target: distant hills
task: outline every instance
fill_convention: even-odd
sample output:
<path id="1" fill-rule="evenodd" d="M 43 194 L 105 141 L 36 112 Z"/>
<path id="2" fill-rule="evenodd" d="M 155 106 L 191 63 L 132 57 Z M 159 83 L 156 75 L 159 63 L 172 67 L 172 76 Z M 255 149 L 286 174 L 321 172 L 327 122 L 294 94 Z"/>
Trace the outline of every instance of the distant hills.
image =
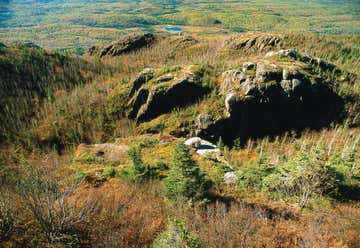
<path id="1" fill-rule="evenodd" d="M 320 1 L 312 0 L 304 2 L 291 0 L 282 1 L 278 0 L 270 1 L 260 0 L 238 1 L 161 1 L 157 0 L 135 1 L 122 0 L 118 1 L 105 0 L 101 1 L 62 1 L 58 0 L 26 1 L 17 0 L 13 1 L 3 0 L 7 7 L 0 12 L 0 39 L 7 42 L 33 40 L 45 47 L 58 48 L 65 48 L 88 47 L 95 43 L 107 43 L 125 33 L 130 33 L 136 30 L 156 32 L 164 32 L 165 25 L 174 25 L 183 27 L 185 32 L 203 34 L 212 33 L 223 34 L 235 32 L 258 31 L 288 32 L 290 31 L 320 33 L 325 34 L 360 34 L 359 7 L 358 1 L 340 1 L 324 0 Z"/>

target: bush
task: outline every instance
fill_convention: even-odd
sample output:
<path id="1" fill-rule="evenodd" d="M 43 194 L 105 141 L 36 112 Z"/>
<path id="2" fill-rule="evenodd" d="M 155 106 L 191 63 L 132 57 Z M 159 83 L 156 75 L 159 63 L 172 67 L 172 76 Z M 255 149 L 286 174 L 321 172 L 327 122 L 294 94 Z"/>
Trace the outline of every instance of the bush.
<path id="1" fill-rule="evenodd" d="M 167 230 L 160 234 L 159 236 L 154 242 L 152 246 L 154 248 L 170 248 L 168 247 L 177 248 L 181 248 L 185 247 L 190 248 L 198 248 L 202 247 L 200 243 L 199 238 L 194 234 L 188 231 L 183 223 L 177 220 L 170 220 L 169 223 Z"/>
<path id="2" fill-rule="evenodd" d="M 152 168 L 144 163 L 141 156 L 141 150 L 140 146 L 139 146 L 131 148 L 128 152 L 128 156 L 131 161 L 133 166 L 130 170 L 125 170 L 127 169 L 120 171 L 121 175 L 129 177 L 133 180 L 142 182 L 156 177 L 157 173 L 156 168 Z"/>
<path id="3" fill-rule="evenodd" d="M 258 190 L 262 190 L 263 188 L 263 179 L 273 173 L 275 169 L 274 166 L 268 164 L 265 157 L 261 157 L 256 161 L 243 166 L 239 172 L 237 174 L 239 177 L 238 183 L 239 183 L 240 188 L 248 190 L 250 189 Z"/>
<path id="4" fill-rule="evenodd" d="M 276 169 L 272 174 L 265 177 L 263 183 L 265 188 L 270 191 L 275 191 L 286 197 L 298 197 L 300 206 L 303 207 L 307 205 L 310 199 L 316 197 L 324 195 L 333 196 L 337 196 L 339 188 L 344 182 L 344 175 L 336 169 L 337 165 L 332 163 L 330 159 L 327 156 L 324 149 L 314 148 L 309 151 L 303 150 L 295 157 L 289 161 L 283 166 Z"/>
<path id="5" fill-rule="evenodd" d="M 87 200 L 82 200 L 81 204 L 75 199 L 71 198 L 74 192 L 78 187 L 80 183 L 79 181 L 65 183 L 61 180 L 49 177 L 49 171 L 42 168 L 35 169 L 31 167 L 19 181 L 17 186 L 18 192 L 25 205 L 33 214 L 49 241 L 53 243 L 63 243 L 67 245 L 75 245 L 79 240 L 80 234 L 76 228 L 76 225 L 85 222 L 87 217 L 93 212 L 96 205 L 95 202 L 87 202 Z"/>
<path id="6" fill-rule="evenodd" d="M 305 207 L 311 199 L 322 196 L 347 199 L 356 199 L 355 192 L 360 192 L 359 183 L 357 177 L 359 168 L 356 164 L 357 159 L 353 150 L 347 153 L 334 151 L 330 155 L 326 148 L 318 147 L 304 148 L 295 156 L 290 161 L 283 157 L 279 160 L 279 164 L 275 165 L 270 164 L 264 156 L 260 158 L 257 162 L 245 165 L 237 172 L 239 185 L 240 189 L 249 190 L 274 192 L 285 198 L 296 198 L 300 207 Z"/>
<path id="7" fill-rule="evenodd" d="M 175 146 L 172 161 L 172 166 L 170 169 L 168 177 L 164 181 L 165 190 L 165 194 L 168 198 L 172 200 L 177 201 L 184 199 L 191 200 L 197 200 L 204 199 L 209 190 L 211 186 L 211 182 L 205 179 L 205 174 L 201 172 L 199 167 L 197 163 L 191 158 L 188 147 L 181 143 L 180 143 Z"/>
<path id="8" fill-rule="evenodd" d="M 110 166 L 104 170 L 103 175 L 109 177 L 113 178 L 114 177 L 115 177 L 117 172 L 115 168 L 112 166 Z"/>

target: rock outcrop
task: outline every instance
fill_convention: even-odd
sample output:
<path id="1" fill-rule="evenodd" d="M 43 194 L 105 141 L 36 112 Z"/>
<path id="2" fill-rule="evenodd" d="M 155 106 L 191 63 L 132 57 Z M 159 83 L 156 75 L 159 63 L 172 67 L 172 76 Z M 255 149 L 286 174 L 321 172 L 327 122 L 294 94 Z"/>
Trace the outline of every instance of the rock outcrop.
<path id="1" fill-rule="evenodd" d="M 106 46 L 102 48 L 99 48 L 95 46 L 91 47 L 88 52 L 92 56 L 97 55 L 101 57 L 108 56 L 118 56 L 137 50 L 141 48 L 150 46 L 156 41 L 156 37 L 153 34 L 149 33 L 135 33 L 128 35 L 124 36 L 121 38 L 116 42 Z"/>
<path id="2" fill-rule="evenodd" d="M 317 67 L 322 70 L 331 71 L 337 73 L 341 73 L 341 71 L 333 64 L 325 61 L 319 58 L 315 58 L 310 56 L 311 55 L 304 54 L 306 55 L 300 55 L 297 51 L 288 49 L 282 49 L 278 51 L 272 51 L 268 52 L 265 56 L 265 58 L 270 58 L 276 56 L 281 58 L 282 57 L 287 57 L 291 58 L 295 60 L 298 60 L 307 64 L 310 64 Z"/>
<path id="3" fill-rule="evenodd" d="M 106 143 L 102 144 L 96 144 L 92 145 L 80 144 L 77 149 L 75 153 L 74 159 L 77 161 L 84 162 L 93 162 L 97 163 L 108 162 L 117 162 L 126 157 L 126 152 L 128 151 L 129 147 L 125 145 L 121 145 L 109 143 Z"/>
<path id="4" fill-rule="evenodd" d="M 138 75 L 134 81 L 133 81 L 131 90 L 129 94 L 129 97 L 132 97 L 136 91 L 138 91 L 141 86 L 150 80 L 154 77 L 154 70 L 151 68 L 147 68 L 138 74 Z"/>
<path id="5" fill-rule="evenodd" d="M 177 38 L 172 41 L 171 40 L 171 44 L 175 44 L 177 48 L 185 48 L 195 44 L 199 43 L 199 41 L 193 37 L 191 36 L 182 36 Z"/>
<path id="6" fill-rule="evenodd" d="M 33 48 L 40 49 L 41 47 L 33 42 L 31 41 L 27 41 L 21 44 L 24 45 L 22 46 L 29 48 Z"/>
<path id="7" fill-rule="evenodd" d="M 217 157 L 220 156 L 220 149 L 215 145 L 208 141 L 202 139 L 198 137 L 194 137 L 187 139 L 184 143 L 185 145 L 190 147 L 195 148 L 197 153 L 202 156 L 206 156 L 215 155 L 214 158 L 216 158 L 218 161 Z"/>
<path id="8" fill-rule="evenodd" d="M 209 139 L 214 141 L 221 137 L 229 143 L 237 137 L 244 141 L 248 138 L 274 134 L 289 130 L 300 130 L 306 128 L 320 128 L 327 125 L 333 121 L 340 120 L 343 116 L 344 105 L 342 100 L 334 91 L 334 85 L 340 82 L 340 70 L 330 63 L 308 56 L 302 56 L 294 50 L 281 50 L 265 57 L 280 56 L 288 57 L 287 61 L 271 63 L 266 59 L 255 62 L 246 62 L 239 69 L 227 71 L 222 74 L 222 81 L 219 91 L 225 101 L 226 117 L 217 118 L 203 114 L 198 117 L 196 134 L 203 138 Z M 320 77 L 318 73 L 314 73 L 314 66 L 336 77 L 330 81 L 326 78 Z"/>
<path id="9" fill-rule="evenodd" d="M 147 69 L 146 74 L 144 71 L 133 81 L 133 85 L 130 94 L 132 98 L 129 105 L 131 110 L 128 116 L 133 119 L 135 119 L 139 122 L 142 122 L 150 120 L 177 107 L 182 107 L 197 100 L 206 93 L 209 92 L 207 88 L 203 86 L 201 81 L 203 70 L 198 66 L 191 66 L 179 70 L 163 74 L 158 72 L 149 76 L 151 69 Z"/>
<path id="10" fill-rule="evenodd" d="M 282 38 L 280 35 L 276 35 L 264 34 L 258 35 L 260 34 L 254 34 L 249 36 L 248 34 L 244 35 L 240 34 L 232 37 L 224 42 L 223 46 L 228 49 L 249 51 L 253 50 L 262 51 L 270 49 L 279 48 L 280 48 L 281 44 Z"/>

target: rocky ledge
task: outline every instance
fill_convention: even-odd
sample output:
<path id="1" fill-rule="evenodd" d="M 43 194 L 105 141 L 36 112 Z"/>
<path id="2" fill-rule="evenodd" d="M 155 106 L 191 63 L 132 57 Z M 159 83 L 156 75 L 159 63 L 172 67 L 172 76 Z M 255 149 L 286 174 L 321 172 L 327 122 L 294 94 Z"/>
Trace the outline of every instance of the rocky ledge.
<path id="1" fill-rule="evenodd" d="M 199 66 L 192 65 L 184 68 L 175 67 L 168 72 L 164 72 L 160 70 L 156 70 L 148 68 L 141 72 L 132 82 L 132 88 L 130 92 L 130 98 L 129 106 L 131 110 L 128 115 L 130 119 L 136 119 L 138 123 L 150 120 L 177 107 L 183 107 L 197 100 L 210 90 L 202 84 L 202 77 L 205 70 Z"/>
<path id="2" fill-rule="evenodd" d="M 106 46 L 102 48 L 101 48 L 94 46 L 89 49 L 89 54 L 92 56 L 98 56 L 102 57 L 107 56 L 119 56 L 126 53 L 137 50 L 141 48 L 150 46 L 151 45 L 156 41 L 156 37 L 153 34 L 149 33 L 133 33 L 133 34 L 122 36 L 118 41 Z"/>

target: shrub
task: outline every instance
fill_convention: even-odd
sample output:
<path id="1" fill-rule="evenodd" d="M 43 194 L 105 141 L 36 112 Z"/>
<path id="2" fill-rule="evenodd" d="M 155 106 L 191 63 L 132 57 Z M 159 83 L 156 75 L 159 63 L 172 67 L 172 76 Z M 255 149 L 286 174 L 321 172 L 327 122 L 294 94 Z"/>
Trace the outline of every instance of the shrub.
<path id="1" fill-rule="evenodd" d="M 189 148 L 182 143 L 178 143 L 175 147 L 172 160 L 172 166 L 170 169 L 168 177 L 164 181 L 165 191 L 165 195 L 170 199 L 176 201 L 180 200 L 184 198 L 190 200 L 197 200 L 204 199 L 208 191 L 211 186 L 211 182 L 205 179 L 205 174 L 201 172 L 199 167 L 197 163 L 193 160 L 189 152 Z"/>
<path id="2" fill-rule="evenodd" d="M 141 151 L 140 147 L 133 147 L 135 148 L 131 148 L 128 152 L 128 156 L 132 163 L 135 173 L 140 175 L 144 173 L 146 170 L 146 166 L 142 160 L 141 155 Z"/>
<path id="3" fill-rule="evenodd" d="M 34 169 L 35 168 L 30 168 L 21 179 L 19 179 L 17 190 L 26 207 L 31 211 L 49 241 L 53 243 L 63 243 L 69 245 L 73 245 L 79 241 L 80 236 L 75 226 L 85 221 L 90 214 L 94 210 L 95 202 L 86 202 L 86 199 L 82 201 L 82 204 L 78 204 L 77 199 L 70 199 L 80 183 L 79 181 L 62 183 L 59 179 L 49 177 L 49 172 L 42 168 Z"/>
<path id="4" fill-rule="evenodd" d="M 115 168 L 112 166 L 110 166 L 104 170 L 103 175 L 109 177 L 113 178 L 114 177 L 115 177 L 117 172 Z"/>
<path id="5" fill-rule="evenodd" d="M 336 196 L 339 188 L 343 184 L 344 180 L 343 174 L 337 170 L 334 164 L 328 159 L 324 149 L 314 148 L 309 151 L 305 150 L 301 151 L 298 156 L 295 157 L 289 161 L 283 166 L 278 168 L 270 175 L 264 178 L 264 187 L 268 190 L 278 192 L 286 197 L 296 196 L 299 200 L 299 205 L 302 207 L 306 206 L 311 198 L 323 195 Z"/>
<path id="6" fill-rule="evenodd" d="M 178 248 L 186 247 L 191 248 L 198 248 L 202 247 L 200 243 L 199 238 L 194 234 L 188 231 L 183 223 L 177 220 L 170 220 L 169 223 L 167 230 L 160 234 L 159 236 L 154 242 L 152 246 L 154 248 L 169 248 L 167 247 Z"/>
<path id="7" fill-rule="evenodd" d="M 267 163 L 265 156 L 261 157 L 256 161 L 252 163 L 247 164 L 241 167 L 241 170 L 236 174 L 240 177 L 239 178 L 238 182 L 241 189 L 243 189 L 250 190 L 248 189 L 262 190 L 263 186 L 263 179 L 268 176 L 272 174 L 275 168 Z"/>
<path id="8" fill-rule="evenodd" d="M 133 180 L 142 182 L 156 177 L 157 173 L 156 168 L 152 168 L 144 163 L 141 156 L 141 150 L 140 146 L 139 146 L 131 148 L 128 152 L 128 156 L 131 161 L 133 166 L 130 170 L 123 170 L 120 172 L 123 176 L 125 175 Z"/>
<path id="9" fill-rule="evenodd" d="M 103 188 L 89 188 L 87 193 L 93 196 L 99 204 L 97 212 L 90 217 L 90 221 L 87 223 L 86 228 L 91 234 L 89 242 L 91 246 L 100 247 L 149 247 L 156 238 L 157 234 L 163 230 L 167 221 L 167 211 L 160 194 L 161 190 L 160 184 L 151 182 L 144 184 L 137 184 L 129 183 L 121 184 L 114 182 L 103 185 Z"/>

